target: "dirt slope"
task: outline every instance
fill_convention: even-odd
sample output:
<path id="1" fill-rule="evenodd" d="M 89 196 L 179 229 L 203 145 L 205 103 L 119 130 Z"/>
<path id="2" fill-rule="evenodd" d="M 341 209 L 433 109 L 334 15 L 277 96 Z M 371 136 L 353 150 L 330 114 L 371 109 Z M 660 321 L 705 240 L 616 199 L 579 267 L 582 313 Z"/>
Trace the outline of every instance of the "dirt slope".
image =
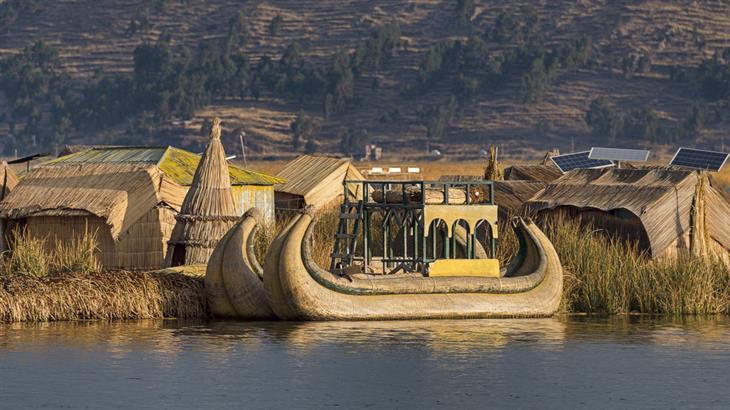
<path id="1" fill-rule="evenodd" d="M 454 1 L 420 0 L 347 1 L 339 0 L 238 1 L 214 0 L 123 1 L 119 0 L 44 0 L 38 12 L 20 17 L 10 30 L 0 34 L 0 54 L 13 53 L 39 38 L 59 48 L 64 66 L 74 77 L 85 78 L 97 71 L 122 72 L 131 70 L 133 48 L 145 41 L 154 41 L 165 32 L 175 45 L 194 46 L 200 39 L 224 36 L 229 16 L 242 9 L 249 20 L 252 38 L 246 49 L 255 60 L 266 54 L 276 58 L 291 41 L 301 41 L 306 53 L 322 62 L 338 48 L 351 49 L 368 36 L 374 26 L 396 20 L 402 29 L 404 45 L 380 72 L 366 74 L 355 86 L 362 104 L 334 118 L 321 130 L 320 140 L 325 151 L 337 149 L 337 134 L 345 127 L 367 128 L 371 139 L 386 146 L 386 151 L 404 151 L 414 155 L 424 152 L 424 129 L 417 115 L 418 105 L 439 103 L 451 95 L 447 85 L 438 86 L 415 98 L 402 97 L 400 90 L 414 81 L 418 66 L 426 49 L 444 39 L 464 37 L 471 30 L 455 23 Z M 519 9 L 522 4 L 532 4 L 539 13 L 547 44 L 560 44 L 589 34 L 603 61 L 599 67 L 561 74 L 542 102 L 524 105 L 517 99 L 515 86 L 489 95 L 482 94 L 466 106 L 441 145 L 450 155 L 474 155 L 489 142 L 501 143 L 512 156 L 527 155 L 547 147 L 582 148 L 601 141 L 590 135 L 584 120 L 586 108 L 596 96 L 607 95 L 626 107 L 654 106 L 661 118 L 676 121 L 686 114 L 697 94 L 695 89 L 668 80 L 670 66 L 693 68 L 716 51 L 730 47 L 730 3 L 724 1 L 619 1 L 578 0 L 508 1 L 478 1 L 470 29 L 479 32 L 491 26 L 502 11 Z M 226 100 L 201 110 L 191 124 L 169 126 L 162 142 L 195 146 L 202 118 L 220 114 L 228 130 L 242 126 L 248 133 L 253 155 L 268 156 L 291 152 L 289 123 L 300 108 L 321 116 L 321 103 L 312 101 L 301 104 L 266 96 L 260 100 Z M 631 53 L 651 57 L 652 71 L 627 77 L 620 73 L 621 59 Z M 703 133 L 702 145 L 718 148 L 725 123 L 719 122 Z M 146 17 L 152 27 L 148 31 L 129 34 L 130 20 Z M 269 36 L 268 25 L 277 14 L 284 18 L 280 34 Z M 383 124 L 378 118 L 398 107 L 403 120 Z M 77 140 L 93 144 L 94 136 L 79 136 Z M 370 87 L 376 74 L 381 82 L 378 89 Z M 8 129 L 4 123 L 0 125 L 0 139 Z"/>

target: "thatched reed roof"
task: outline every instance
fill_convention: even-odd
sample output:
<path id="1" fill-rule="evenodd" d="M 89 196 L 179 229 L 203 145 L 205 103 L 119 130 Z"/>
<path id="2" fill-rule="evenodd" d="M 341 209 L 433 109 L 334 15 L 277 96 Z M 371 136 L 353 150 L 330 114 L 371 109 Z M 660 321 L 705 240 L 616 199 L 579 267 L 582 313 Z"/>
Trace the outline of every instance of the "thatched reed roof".
<path id="1" fill-rule="evenodd" d="M 6 197 L 9 192 L 18 184 L 18 179 L 15 173 L 4 160 L 0 164 L 0 201 Z"/>
<path id="2" fill-rule="evenodd" d="M 116 145 L 88 145 L 78 144 L 72 145 L 66 144 L 62 150 L 58 153 L 58 157 L 61 157 L 70 155 L 85 151 L 92 149 L 101 149 L 120 148 L 124 148 L 124 146 Z"/>
<path id="3" fill-rule="evenodd" d="M 30 171 L 8 196 L 0 204 L 0 216 L 11 219 L 18 219 L 33 216 L 96 216 L 104 219 L 111 228 L 112 237 L 117 238 L 119 234 L 158 204 L 165 203 L 179 209 L 184 193 L 184 189 L 168 179 L 155 167 L 136 164 L 97 164 L 80 166 L 49 165 L 36 168 Z"/>
<path id="4" fill-rule="evenodd" d="M 200 156 L 183 150 L 171 147 L 113 147 L 109 148 L 92 148 L 47 162 L 29 172 L 0 206 L 0 217 L 18 219 L 33 216 L 68 216 L 91 215 L 103 218 L 111 228 L 112 235 L 115 239 L 132 224 L 157 205 L 164 204 L 177 211 L 181 209 L 188 187 L 192 184 L 197 167 L 201 160 Z M 282 179 L 228 165 L 231 177 L 237 185 L 272 185 Z"/>
<path id="5" fill-rule="evenodd" d="M 66 165 L 77 164 L 140 164 L 155 165 L 176 183 L 183 186 L 188 186 L 192 184 L 195 171 L 201 159 L 199 155 L 173 147 L 107 147 L 103 148 L 95 147 L 50 161 L 48 164 L 62 164 Z M 232 185 L 271 185 L 284 182 L 282 179 L 262 173 L 252 171 L 228 164 L 228 167 Z"/>
<path id="6" fill-rule="evenodd" d="M 277 175 L 288 182 L 275 185 L 276 192 L 282 192 L 303 197 L 305 204 L 315 206 L 325 205 L 343 193 L 343 180 L 365 180 L 364 176 L 354 167 L 350 161 L 336 158 L 307 155 L 303 155 L 286 165 Z"/>
<path id="7" fill-rule="evenodd" d="M 555 165 L 551 163 L 552 164 L 538 165 L 513 165 L 504 169 L 504 180 L 538 181 L 547 182 L 551 182 L 561 177 L 563 175 Z"/>
<path id="8" fill-rule="evenodd" d="M 494 181 L 495 201 L 499 208 L 500 214 L 500 218 L 504 218 L 512 216 L 520 215 L 524 203 L 529 200 L 548 185 L 546 182 L 538 181 Z"/>
<path id="9" fill-rule="evenodd" d="M 210 141 L 195 172 L 190 188 L 186 195 L 180 213 L 176 216 L 177 221 L 171 236 L 168 262 L 172 265 L 182 264 L 187 265 L 206 264 L 216 244 L 237 220 L 240 214 L 232 192 L 229 170 L 223 146 L 220 139 L 220 120 L 215 117 L 210 135 Z M 180 258 L 174 257 L 179 247 L 185 247 L 184 252 Z"/>
<path id="10" fill-rule="evenodd" d="M 690 231 L 692 224 L 692 214 L 698 186 L 707 175 L 692 171 L 664 169 L 584 169 L 571 171 L 549 185 L 525 204 L 526 210 L 530 212 L 540 212 L 568 207 L 580 210 L 597 210 L 612 215 L 626 215 L 627 212 L 640 220 L 647 237 L 652 255 L 660 255 Z M 730 250 L 730 205 L 721 192 L 709 183 L 703 185 L 703 200 L 706 204 L 707 234 L 725 248 Z"/>

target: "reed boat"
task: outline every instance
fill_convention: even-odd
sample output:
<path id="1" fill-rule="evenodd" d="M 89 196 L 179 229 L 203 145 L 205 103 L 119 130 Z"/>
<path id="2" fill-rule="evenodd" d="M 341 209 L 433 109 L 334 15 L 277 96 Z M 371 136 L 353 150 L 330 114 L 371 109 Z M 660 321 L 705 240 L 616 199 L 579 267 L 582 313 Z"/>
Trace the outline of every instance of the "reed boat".
<path id="1" fill-rule="evenodd" d="M 205 285 L 210 312 L 217 317 L 221 317 L 245 319 L 270 319 L 276 317 L 268 302 L 263 282 L 263 270 L 256 258 L 254 250 L 254 238 L 263 218 L 261 213 L 257 208 L 252 208 L 235 224 L 219 242 L 214 250 L 208 263 L 205 279 Z"/>
<path id="2" fill-rule="evenodd" d="M 350 275 L 321 268 L 313 259 L 312 237 L 315 220 L 311 211 L 305 211 L 293 219 L 284 231 L 279 234 L 267 254 L 264 271 L 264 289 L 271 309 L 282 320 L 368 320 L 413 319 L 450 319 L 552 316 L 558 309 L 562 298 L 563 276 L 562 269 L 557 253 L 549 240 L 533 222 L 518 217 L 511 222 L 521 244 L 518 254 L 498 277 L 470 276 L 379 275 L 360 273 Z"/>

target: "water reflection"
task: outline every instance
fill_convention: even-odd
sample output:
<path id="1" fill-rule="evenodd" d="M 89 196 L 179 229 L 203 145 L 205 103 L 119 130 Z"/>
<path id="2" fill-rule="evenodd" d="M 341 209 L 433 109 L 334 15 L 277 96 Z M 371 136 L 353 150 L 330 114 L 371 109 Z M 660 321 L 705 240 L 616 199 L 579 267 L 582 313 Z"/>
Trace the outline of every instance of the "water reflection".
<path id="1" fill-rule="evenodd" d="M 125 322 L 66 322 L 31 324 L 24 323 L 0 324 L 0 347 L 7 350 L 43 348 L 48 345 L 100 349 L 120 357 L 133 350 L 145 349 L 173 357 L 188 345 L 224 355 L 241 346 L 253 353 L 269 344 L 280 344 L 299 352 L 328 345 L 357 346 L 363 349 L 413 345 L 450 353 L 497 350 L 516 344 L 525 343 L 547 349 L 558 348 L 568 340 L 675 345 L 726 343 L 730 338 L 730 320 L 726 317 L 692 317 L 660 318 L 640 316 L 596 318 L 579 316 L 543 319 L 513 320 L 446 320 L 359 322 L 257 322 L 170 320 L 145 320 Z"/>
<path id="2" fill-rule="evenodd" d="M 346 322 L 313 323 L 155 320 L 127 322 L 84 322 L 0 325 L 0 401 L 9 408 L 51 406 L 83 407 L 93 402 L 95 407 L 174 408 L 228 407 L 233 408 L 320 408 L 328 406 L 390 408 L 427 408 L 440 405 L 451 408 L 481 408 L 492 402 L 503 408 L 552 408 L 591 407 L 590 403 L 601 403 L 601 408 L 660 408 L 673 407 L 725 408 L 730 399 L 725 376 L 730 357 L 730 321 L 725 317 L 656 318 L 643 316 L 597 318 L 577 317 L 525 320 Z"/>

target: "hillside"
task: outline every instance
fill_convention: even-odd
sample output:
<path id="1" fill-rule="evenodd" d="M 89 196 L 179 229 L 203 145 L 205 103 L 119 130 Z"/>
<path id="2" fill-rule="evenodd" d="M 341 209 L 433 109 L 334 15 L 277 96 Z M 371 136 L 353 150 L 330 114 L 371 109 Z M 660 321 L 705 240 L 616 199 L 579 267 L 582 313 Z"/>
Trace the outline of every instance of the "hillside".
<path id="1" fill-rule="evenodd" d="M 13 55 L 39 40 L 58 50 L 60 69 L 70 77 L 75 91 L 100 73 L 133 75 L 135 47 L 166 37 L 172 50 L 195 49 L 202 42 L 224 39 L 230 31 L 229 20 L 241 10 L 248 28 L 240 49 L 254 66 L 267 56 L 276 62 L 291 43 L 299 42 L 303 57 L 315 67 L 326 67 L 339 49 L 352 52 L 385 24 L 397 24 L 401 39 L 383 61 L 355 76 L 353 95 L 345 108 L 325 117 L 321 95 L 294 97 L 264 89 L 259 97 L 229 95 L 214 98 L 194 111 L 191 119 L 175 116 L 144 125 L 143 132 L 130 119 L 89 131 L 77 125 L 59 137 L 43 139 L 24 131 L 27 122 L 21 114 L 16 116 L 7 98 L 0 96 L 0 151 L 8 151 L 11 133 L 19 153 L 56 149 L 64 143 L 103 144 L 172 144 L 197 149 L 203 140 L 200 131 L 203 120 L 214 115 L 222 117 L 230 146 L 237 142 L 238 128 L 245 130 L 252 157 L 282 156 L 293 153 L 291 123 L 301 110 L 321 124 L 315 135 L 317 151 L 339 152 L 347 129 L 361 131 L 356 143 L 367 140 L 384 146 L 387 154 L 425 156 L 428 123 L 454 94 L 454 82 L 445 69 L 436 72 L 415 92 L 409 92 L 419 81 L 420 69 L 429 49 L 448 40 L 465 40 L 472 36 L 484 38 L 490 58 L 502 58 L 531 40 L 551 50 L 589 38 L 591 56 L 582 64 L 554 70 L 536 97 L 524 98 L 524 74 L 511 75 L 505 63 L 496 85 L 475 87 L 465 98 L 460 95 L 442 131 L 432 131 L 431 144 L 452 157 L 474 156 L 489 143 L 500 143 L 509 156 L 528 157 L 547 148 L 578 149 L 609 141 L 607 136 L 586 124 L 586 112 L 597 97 L 605 96 L 619 110 L 651 109 L 652 126 L 671 129 L 687 122 L 695 107 L 701 107 L 703 120 L 690 135 L 673 138 L 641 138 L 630 130 L 610 142 L 620 146 L 682 145 L 721 148 L 729 114 L 727 101 L 704 99 L 695 81 L 676 81 L 676 72 L 692 78 L 702 62 L 730 47 L 730 4 L 726 1 L 498 1 L 452 1 L 382 1 L 300 0 L 281 1 L 175 0 L 133 1 L 107 0 L 60 0 L 36 3 L 7 22 L 0 35 L 0 57 Z M 491 33 L 508 17 L 527 22 L 532 12 L 539 17 L 528 39 Z M 51 109 L 39 103 L 38 133 L 54 134 Z"/>

